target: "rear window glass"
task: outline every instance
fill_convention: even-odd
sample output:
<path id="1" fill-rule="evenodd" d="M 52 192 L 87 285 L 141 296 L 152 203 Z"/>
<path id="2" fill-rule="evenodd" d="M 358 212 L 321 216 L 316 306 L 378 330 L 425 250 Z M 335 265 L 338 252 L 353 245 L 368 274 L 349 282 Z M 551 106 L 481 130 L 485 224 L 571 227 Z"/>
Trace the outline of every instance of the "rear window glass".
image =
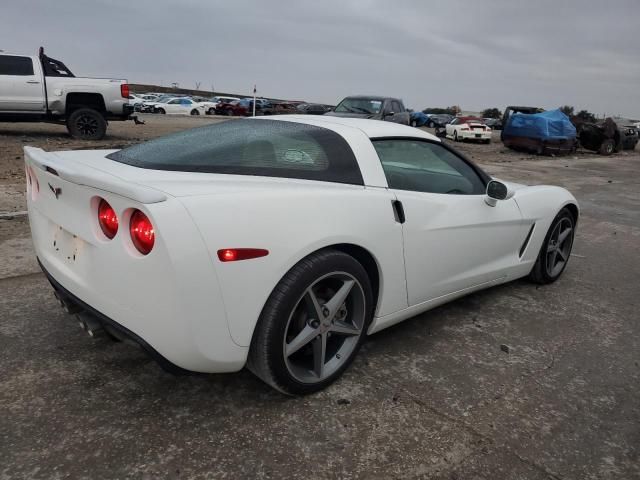
<path id="1" fill-rule="evenodd" d="M 123 149 L 107 156 L 112 160 L 138 167 L 161 170 L 268 176 L 325 181 L 363 185 L 363 180 L 356 159 L 348 143 L 339 134 L 324 128 L 300 123 L 272 120 L 247 120 L 228 121 L 173 134 Z"/>
<path id="2" fill-rule="evenodd" d="M 28 57 L 12 56 L 0 55 L 0 75 L 5 75 L 28 76 L 34 75 L 33 64 L 32 60 Z"/>

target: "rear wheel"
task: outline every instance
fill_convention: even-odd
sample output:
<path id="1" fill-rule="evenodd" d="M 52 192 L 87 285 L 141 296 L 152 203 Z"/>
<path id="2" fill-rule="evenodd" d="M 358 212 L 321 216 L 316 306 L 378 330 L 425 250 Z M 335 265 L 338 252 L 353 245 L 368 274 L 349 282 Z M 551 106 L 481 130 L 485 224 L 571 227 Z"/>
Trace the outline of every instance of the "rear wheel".
<path id="1" fill-rule="evenodd" d="M 81 108 L 74 111 L 67 119 L 67 128 L 70 134 L 75 138 L 87 140 L 97 140 L 101 139 L 105 136 L 107 127 L 107 122 L 101 113 L 93 109 L 87 108 Z"/>
<path id="2" fill-rule="evenodd" d="M 458 137 L 457 131 L 454 131 L 454 141 L 456 142 L 460 141 Z"/>
<path id="3" fill-rule="evenodd" d="M 542 284 L 552 283 L 560 277 L 567 265 L 571 252 L 575 230 L 575 219 L 571 213 L 567 208 L 563 208 L 555 218 L 551 225 L 543 243 L 536 262 L 530 274 L 530 279 L 537 283 Z"/>
<path id="4" fill-rule="evenodd" d="M 159 108 L 155 111 L 159 114 L 166 114 L 166 112 L 163 108 Z"/>
<path id="5" fill-rule="evenodd" d="M 190 115 L 194 116 L 195 115 L 199 115 L 199 111 L 197 109 L 193 109 L 190 113 Z"/>
<path id="6" fill-rule="evenodd" d="M 312 393 L 327 386 L 337 379 L 352 362 L 366 334 L 366 330 L 373 313 L 373 295 L 369 279 L 362 265 L 351 256 L 335 250 L 325 250 L 311 255 L 294 266 L 277 285 L 268 300 L 261 314 L 253 337 L 247 367 L 268 384 L 282 392 L 291 395 Z"/>
<path id="7" fill-rule="evenodd" d="M 208 109 L 207 113 L 210 115 L 214 115 L 215 113 L 215 109 L 212 107 Z"/>

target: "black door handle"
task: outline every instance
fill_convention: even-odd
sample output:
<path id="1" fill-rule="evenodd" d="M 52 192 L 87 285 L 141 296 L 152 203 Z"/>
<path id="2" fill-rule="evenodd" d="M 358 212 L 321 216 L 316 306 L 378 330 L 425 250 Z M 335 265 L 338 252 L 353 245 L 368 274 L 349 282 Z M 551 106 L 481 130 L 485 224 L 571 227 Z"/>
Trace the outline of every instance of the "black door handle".
<path id="1" fill-rule="evenodd" d="M 405 223 L 405 214 L 402 202 L 398 200 L 393 200 L 392 205 L 394 213 L 394 217 L 396 221 L 397 222 L 402 224 Z"/>

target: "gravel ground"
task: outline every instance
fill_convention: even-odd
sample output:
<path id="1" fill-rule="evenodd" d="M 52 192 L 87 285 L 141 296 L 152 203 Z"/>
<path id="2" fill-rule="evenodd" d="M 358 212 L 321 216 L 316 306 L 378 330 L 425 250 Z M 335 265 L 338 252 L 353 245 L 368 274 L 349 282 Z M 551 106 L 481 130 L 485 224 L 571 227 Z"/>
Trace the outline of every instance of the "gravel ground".
<path id="1" fill-rule="evenodd" d="M 0 468 L 0 479 L 101 478 L 314 478 L 573 479 L 640 479 L 640 326 L 638 320 L 640 273 L 640 154 L 632 151 L 606 158 L 586 152 L 558 158 L 528 156 L 505 150 L 498 140 L 491 145 L 457 144 L 496 177 L 532 184 L 547 183 L 565 186 L 577 196 L 582 209 L 572 259 L 563 277 L 553 285 L 541 287 L 519 281 L 477 293 L 407 321 L 371 337 L 344 378 L 321 393 L 303 398 L 284 398 L 249 374 L 174 376 L 165 373 L 136 348 L 104 339 L 90 340 L 57 305 L 48 284 L 35 265 L 26 217 L 0 218 Z M 108 138 L 99 142 L 72 141 L 61 126 L 0 123 L 0 212 L 25 210 L 21 147 L 26 144 L 53 150 L 76 148 L 113 148 L 219 119 L 179 117 L 148 117 L 147 126 L 111 123 Z"/>

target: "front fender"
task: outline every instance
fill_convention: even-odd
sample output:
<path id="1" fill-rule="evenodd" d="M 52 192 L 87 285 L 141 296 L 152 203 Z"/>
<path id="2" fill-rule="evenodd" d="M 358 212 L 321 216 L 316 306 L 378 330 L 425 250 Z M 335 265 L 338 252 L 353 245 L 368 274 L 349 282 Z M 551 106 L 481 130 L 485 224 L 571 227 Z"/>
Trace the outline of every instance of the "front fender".
<path id="1" fill-rule="evenodd" d="M 576 198 L 567 190 L 561 187 L 555 186 L 542 185 L 517 188 L 514 198 L 521 212 L 524 223 L 528 225 L 535 225 L 529 244 L 523 255 L 521 261 L 535 260 L 549 228 L 553 220 L 560 210 L 568 205 L 573 205 L 578 213 L 579 207 Z"/>

